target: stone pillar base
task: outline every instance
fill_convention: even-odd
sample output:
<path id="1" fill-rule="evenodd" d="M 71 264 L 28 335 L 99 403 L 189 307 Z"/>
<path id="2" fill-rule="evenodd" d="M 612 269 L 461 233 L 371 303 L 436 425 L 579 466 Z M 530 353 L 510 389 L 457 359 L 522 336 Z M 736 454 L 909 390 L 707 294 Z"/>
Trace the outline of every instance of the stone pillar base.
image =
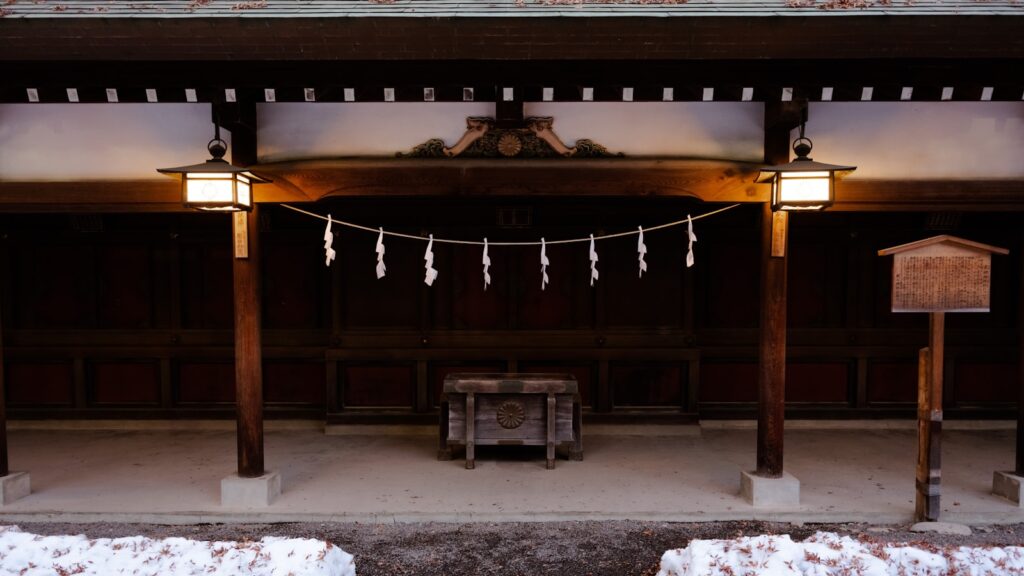
<path id="1" fill-rule="evenodd" d="M 1003 497 L 1014 503 L 1019 507 L 1024 508 L 1024 477 L 1018 476 L 1012 472 L 1005 472 L 995 471 L 993 477 L 993 486 L 992 490 L 993 494 Z"/>
<path id="2" fill-rule="evenodd" d="M 0 476 L 0 506 L 6 505 L 25 497 L 31 493 L 30 482 L 30 475 L 26 472 L 11 472 L 5 476 Z"/>
<path id="3" fill-rule="evenodd" d="M 800 502 L 800 482 L 795 477 L 785 472 L 781 478 L 768 478 L 759 476 L 752 472 L 742 471 L 741 476 L 741 494 L 748 503 L 756 507 L 798 507 Z"/>
<path id="4" fill-rule="evenodd" d="M 221 479 L 221 506 L 228 508 L 257 508 L 269 506 L 281 493 L 281 481 L 280 474 L 275 471 L 267 471 L 262 476 L 251 478 L 243 478 L 236 474 Z"/>

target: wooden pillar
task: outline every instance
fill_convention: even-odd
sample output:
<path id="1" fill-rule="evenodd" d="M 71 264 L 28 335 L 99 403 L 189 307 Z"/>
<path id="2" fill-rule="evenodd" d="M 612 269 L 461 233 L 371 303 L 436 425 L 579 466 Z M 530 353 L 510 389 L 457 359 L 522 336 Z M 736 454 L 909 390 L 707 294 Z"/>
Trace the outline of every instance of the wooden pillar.
<path id="1" fill-rule="evenodd" d="M 237 249 L 238 243 L 248 240 L 248 255 L 244 258 L 234 256 L 233 261 L 235 316 L 235 365 L 237 416 L 238 472 L 241 477 L 256 477 L 264 474 L 262 356 L 261 351 L 261 291 L 259 267 L 260 253 L 259 248 L 258 205 L 254 204 L 252 211 L 235 213 L 233 220 L 234 236 Z"/>
<path id="2" fill-rule="evenodd" d="M 1019 344 L 1018 409 L 1016 444 L 1015 475 L 1024 476 L 1024 234 L 1020 241 L 1021 251 L 1017 253 L 1021 263 L 1020 277 L 1020 295 L 1018 301 L 1018 319 L 1017 328 Z M 1024 217 L 1021 224 L 1024 225 Z"/>
<path id="3" fill-rule="evenodd" d="M 758 411 L 756 472 L 759 476 L 777 478 L 783 475 L 783 445 L 785 398 L 787 272 L 788 214 L 784 212 L 773 213 L 768 203 L 762 206 L 760 322 L 758 382 Z M 791 129 L 800 124 L 806 103 L 789 103 L 773 102 L 765 104 L 765 128 L 764 155 L 766 164 L 781 164 L 789 161 Z"/>
<path id="4" fill-rule="evenodd" d="M 234 213 L 232 222 L 234 246 L 233 268 L 235 317 L 235 367 L 237 418 L 237 446 L 238 474 L 242 477 L 257 477 L 264 474 L 262 354 L 261 343 L 261 292 L 259 218 L 259 205 L 254 201 L 252 211 Z M 231 158 L 234 165 L 246 166 L 257 162 L 256 118 L 255 103 L 225 103 L 214 105 L 213 119 L 231 132 Z M 254 200 L 259 192 L 254 189 Z"/>
<path id="5" fill-rule="evenodd" d="M 929 346 L 919 352 L 918 435 L 919 446 L 916 476 L 916 496 L 915 517 L 916 521 L 937 521 L 940 515 L 941 473 L 941 439 L 943 408 L 944 312 L 930 313 Z"/>
<path id="6" fill-rule="evenodd" d="M 781 477 L 783 473 L 783 448 L 785 392 L 786 335 L 786 284 L 787 262 L 784 250 L 781 256 L 772 256 L 772 242 L 785 242 L 787 217 L 785 213 L 774 214 L 766 203 L 762 208 L 762 258 L 760 334 L 758 381 L 757 475 L 774 478 Z"/>
<path id="7" fill-rule="evenodd" d="M 2 318 L 0 318 L 0 476 L 5 476 L 9 474 L 8 447 L 6 429 L 6 399 L 5 387 L 3 345 L 2 334 Z"/>

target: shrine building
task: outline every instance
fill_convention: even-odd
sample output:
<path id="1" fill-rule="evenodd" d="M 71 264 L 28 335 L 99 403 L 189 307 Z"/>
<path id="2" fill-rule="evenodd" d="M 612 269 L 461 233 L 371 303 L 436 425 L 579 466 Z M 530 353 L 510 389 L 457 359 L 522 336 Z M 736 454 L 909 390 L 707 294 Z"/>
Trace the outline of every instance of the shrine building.
<path id="1" fill-rule="evenodd" d="M 1024 75 L 1024 7 L 1013 0 L 722 0 L 589 2 L 412 0 L 82 1 L 6 2 L 0 9 L 0 375 L 7 420 L 233 420 L 239 421 L 239 471 L 243 476 L 263 473 L 263 420 L 298 419 L 333 425 L 437 424 L 445 376 L 463 373 L 554 373 L 574 375 L 587 424 L 692 424 L 717 420 L 759 420 L 758 467 L 781 474 L 783 420 L 914 419 L 918 396 L 918 350 L 928 344 L 928 315 L 892 312 L 892 263 L 877 251 L 944 234 L 1010 250 L 991 260 L 990 312 L 946 316 L 943 404 L 946 420 L 1016 420 L 1024 383 Z M 810 141 L 835 194 L 788 207 L 758 175 L 791 161 L 801 137 Z M 244 175 L 218 210 L 197 210 L 183 190 L 184 173 L 219 153 Z"/>

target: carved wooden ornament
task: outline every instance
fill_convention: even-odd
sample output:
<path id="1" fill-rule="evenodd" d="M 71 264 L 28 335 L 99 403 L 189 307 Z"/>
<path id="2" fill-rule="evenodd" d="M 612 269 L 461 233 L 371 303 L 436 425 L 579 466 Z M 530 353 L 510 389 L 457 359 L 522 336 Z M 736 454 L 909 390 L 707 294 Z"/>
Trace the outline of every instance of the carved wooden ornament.
<path id="1" fill-rule="evenodd" d="M 442 139 L 435 138 L 417 146 L 407 153 L 398 153 L 398 157 L 425 158 L 458 157 L 467 158 L 555 158 L 559 157 L 594 158 L 620 156 L 609 152 L 606 148 L 587 139 L 578 140 L 572 147 L 567 146 L 552 130 L 553 117 L 533 117 L 525 119 L 525 127 L 498 127 L 492 117 L 468 117 L 466 131 L 454 145 L 448 147 Z"/>

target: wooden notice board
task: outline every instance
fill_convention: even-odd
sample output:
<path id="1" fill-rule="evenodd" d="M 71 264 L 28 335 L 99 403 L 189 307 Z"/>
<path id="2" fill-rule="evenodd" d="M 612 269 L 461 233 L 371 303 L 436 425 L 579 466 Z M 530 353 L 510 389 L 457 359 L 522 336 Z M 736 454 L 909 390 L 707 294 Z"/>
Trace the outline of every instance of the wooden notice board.
<path id="1" fill-rule="evenodd" d="M 896 254 L 894 258 L 892 312 L 988 312 L 990 308 L 991 255 L 952 245 L 941 244 L 929 246 L 913 253 Z"/>
<path id="2" fill-rule="evenodd" d="M 893 255 L 892 312 L 929 312 L 929 346 L 919 352 L 918 427 L 918 456 L 916 474 L 916 494 L 915 520 L 920 521 L 937 521 L 940 515 L 941 475 L 941 436 L 943 416 L 942 397 L 944 341 L 944 313 L 949 312 L 988 312 L 990 308 L 991 254 L 1007 254 L 1008 250 L 947 235 L 943 235 L 879 251 L 880 256 Z"/>

